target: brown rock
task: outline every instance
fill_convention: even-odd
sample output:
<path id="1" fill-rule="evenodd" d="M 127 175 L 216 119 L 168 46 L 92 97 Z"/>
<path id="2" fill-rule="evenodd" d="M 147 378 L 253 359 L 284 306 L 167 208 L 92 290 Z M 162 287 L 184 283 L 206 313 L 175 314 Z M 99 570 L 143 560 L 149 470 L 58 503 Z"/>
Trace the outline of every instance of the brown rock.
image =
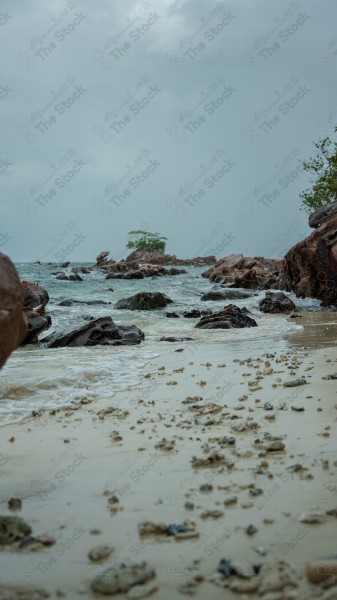
<path id="1" fill-rule="evenodd" d="M 322 212 L 310 221 L 313 223 L 322 222 L 313 233 L 290 249 L 285 257 L 284 278 L 288 289 L 296 293 L 300 297 L 310 297 L 321 300 L 323 306 L 337 305 L 337 213 L 332 211 L 326 219 L 320 216 L 324 211 L 322 206 Z"/>
<path id="2" fill-rule="evenodd" d="M 231 255 L 220 260 L 212 267 L 201 275 L 213 281 L 225 283 L 229 287 L 237 287 L 251 289 L 286 289 L 283 280 L 283 260 L 273 259 L 268 259 L 261 257 L 245 257 L 240 253 L 235 255 Z"/>
<path id="3" fill-rule="evenodd" d="M 22 311 L 24 295 L 16 269 L 10 259 L 4 254 L 0 253 L 0 330 L 1 334 L 0 341 L 0 368 L 4 365 L 11 352 L 17 348 L 27 333 L 27 321 Z"/>
<path id="4" fill-rule="evenodd" d="M 36 284 L 25 281 L 21 281 L 21 285 L 24 293 L 23 307 L 27 307 L 34 308 L 41 306 L 45 307 L 49 301 L 49 296 L 47 291 L 43 288 Z"/>

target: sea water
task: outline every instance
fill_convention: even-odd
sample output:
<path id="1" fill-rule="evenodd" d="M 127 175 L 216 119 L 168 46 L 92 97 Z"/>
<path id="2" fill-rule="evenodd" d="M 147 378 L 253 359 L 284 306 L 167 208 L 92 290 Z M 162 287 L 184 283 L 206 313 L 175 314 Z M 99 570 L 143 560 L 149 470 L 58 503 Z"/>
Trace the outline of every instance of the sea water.
<path id="1" fill-rule="evenodd" d="M 57 264 L 16 264 L 21 279 L 39 284 L 49 292 L 50 300 L 46 309 L 52 320 L 52 327 L 39 337 L 42 343 L 19 348 L 13 353 L 0 373 L 0 423 L 17 421 L 41 409 L 50 409 L 70 406 L 84 398 L 90 402 L 98 398 L 111 398 L 118 391 L 138 384 L 147 370 L 148 361 L 161 354 L 161 348 L 169 343 L 159 341 L 162 336 L 177 336 L 192 337 L 191 341 L 171 345 L 173 350 L 182 346 L 193 355 L 193 347 L 202 345 L 207 360 L 207 344 L 219 344 L 219 359 L 285 349 L 298 340 L 303 328 L 298 319 L 290 320 L 281 315 L 265 315 L 259 311 L 259 302 L 266 292 L 253 292 L 251 297 L 233 301 L 201 301 L 200 296 L 212 287 L 209 280 L 201 276 L 204 268 L 186 267 L 186 273 L 176 276 L 149 278 L 140 280 L 106 279 L 105 271 L 97 270 L 82 275 L 82 282 L 57 280 L 54 273 L 61 270 Z M 137 346 L 106 346 L 48 349 L 42 339 L 54 331 L 68 330 L 83 324 L 84 318 L 110 316 L 117 323 L 135 324 L 145 332 L 145 341 Z M 241 308 L 246 306 L 259 327 L 227 330 L 204 330 L 194 328 L 198 319 L 168 318 L 165 313 L 171 310 L 180 314 L 193 309 L 219 311 L 228 303 L 233 303 Z M 174 301 L 165 309 L 146 311 L 115 310 L 114 306 L 117 301 L 141 291 L 161 291 Z M 310 299 L 300 300 L 289 294 L 301 310 L 320 311 L 320 302 Z M 103 305 L 95 304 L 76 303 L 68 307 L 59 305 L 65 298 L 83 302 L 99 300 L 108 303 Z M 69 274 L 79 264 L 73 263 L 64 271 Z"/>

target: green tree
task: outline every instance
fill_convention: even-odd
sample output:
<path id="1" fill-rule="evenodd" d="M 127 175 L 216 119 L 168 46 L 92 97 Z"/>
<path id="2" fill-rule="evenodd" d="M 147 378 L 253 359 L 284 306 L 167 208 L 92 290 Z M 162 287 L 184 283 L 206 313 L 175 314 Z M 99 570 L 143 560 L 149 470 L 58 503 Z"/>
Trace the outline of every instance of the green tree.
<path id="1" fill-rule="evenodd" d="M 337 141 L 332 141 L 329 137 L 325 137 L 314 144 L 317 151 L 316 155 L 303 163 L 304 170 L 310 173 L 313 177 L 313 187 L 304 191 L 299 195 L 302 199 L 302 209 L 307 212 L 311 212 L 325 204 L 330 204 L 337 200 Z M 337 132 L 337 126 L 334 131 Z"/>
<path id="2" fill-rule="evenodd" d="M 141 230 L 133 230 L 127 233 L 130 238 L 127 244 L 127 248 L 135 250 L 143 250 L 154 251 L 158 250 L 164 252 L 167 238 L 162 236 L 158 233 L 152 233 L 147 231 Z"/>

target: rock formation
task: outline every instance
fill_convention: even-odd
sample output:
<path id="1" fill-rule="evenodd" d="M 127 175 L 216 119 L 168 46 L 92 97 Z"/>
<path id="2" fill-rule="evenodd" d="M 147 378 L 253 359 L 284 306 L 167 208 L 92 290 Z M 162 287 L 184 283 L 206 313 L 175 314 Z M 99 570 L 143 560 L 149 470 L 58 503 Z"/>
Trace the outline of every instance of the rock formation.
<path id="1" fill-rule="evenodd" d="M 225 306 L 223 310 L 213 314 L 210 316 L 206 316 L 202 317 L 195 327 L 205 329 L 227 329 L 234 328 L 253 327 L 257 326 L 256 321 L 247 315 L 247 309 L 241 309 L 235 305 L 232 304 Z"/>
<path id="2" fill-rule="evenodd" d="M 20 280 L 16 270 L 10 258 L 0 252 L 0 369 L 4 364 L 9 356 L 20 344 L 26 335 L 27 331 L 27 321 L 23 314 L 22 308 L 24 297 L 23 289 L 20 284 Z"/>
<path id="3" fill-rule="evenodd" d="M 42 341 L 48 344 L 49 348 L 63 347 L 67 346 L 71 347 L 105 345 L 132 345 L 139 344 L 145 337 L 144 333 L 134 325 L 115 324 L 109 316 L 92 320 L 74 329 L 59 333 L 53 333 Z"/>
<path id="4" fill-rule="evenodd" d="M 234 254 L 226 257 L 216 262 L 217 263 L 201 275 L 207 277 L 212 281 L 225 284 L 229 287 L 236 287 L 259 290 L 268 289 L 285 289 L 283 279 L 283 269 L 284 261 L 277 259 L 268 259 L 261 257 L 245 257 L 241 254 Z"/>
<path id="5" fill-rule="evenodd" d="M 314 232 L 290 249 L 285 257 L 284 275 L 286 287 L 300 297 L 311 297 L 320 300 L 323 306 L 337 306 L 337 201 L 335 203 L 321 207 L 310 216 L 309 224 L 316 228 Z"/>
<path id="6" fill-rule="evenodd" d="M 151 310 L 155 309 L 162 308 L 173 302 L 173 301 L 164 294 L 157 292 L 141 292 L 130 297 L 119 300 L 115 305 L 114 308 L 118 309 L 137 310 Z"/>
<path id="7" fill-rule="evenodd" d="M 259 302 L 259 307 L 262 312 L 275 314 L 278 313 L 290 313 L 297 310 L 297 309 L 293 301 L 282 292 L 266 292 L 265 298 Z"/>

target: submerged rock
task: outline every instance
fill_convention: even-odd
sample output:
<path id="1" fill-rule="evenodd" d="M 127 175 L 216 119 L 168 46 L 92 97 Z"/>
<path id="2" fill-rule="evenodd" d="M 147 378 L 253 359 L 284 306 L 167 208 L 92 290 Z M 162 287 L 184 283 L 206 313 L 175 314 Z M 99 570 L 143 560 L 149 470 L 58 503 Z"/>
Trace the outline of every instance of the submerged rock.
<path id="1" fill-rule="evenodd" d="M 51 348 L 68 346 L 73 347 L 84 346 L 107 345 L 132 345 L 139 344 L 145 337 L 144 333 L 134 325 L 126 325 L 122 324 L 116 325 L 109 316 L 96 319 L 76 328 L 66 332 L 54 333 L 43 340 Z"/>
<path id="2" fill-rule="evenodd" d="M 198 328 L 209 329 L 219 329 L 217 328 L 225 329 L 234 328 L 253 327 L 257 326 L 256 321 L 248 316 L 247 317 L 246 311 L 232 304 L 230 304 L 221 311 L 217 313 L 214 313 L 210 316 L 205 316 L 194 326 Z"/>
<path id="3" fill-rule="evenodd" d="M 245 299 L 251 297 L 252 293 L 239 291 L 232 289 L 220 288 L 216 286 L 207 292 L 202 295 L 200 299 L 202 301 L 211 301 L 232 300 Z"/>
<path id="4" fill-rule="evenodd" d="M 143 584 L 156 577 L 156 572 L 144 562 L 145 563 L 128 566 L 122 565 L 119 567 L 111 567 L 96 577 L 91 585 L 92 591 L 105 595 L 111 595 L 119 593 L 126 593 L 131 588 L 136 585 Z"/>
<path id="5" fill-rule="evenodd" d="M 176 342 L 191 341 L 194 339 L 190 337 L 185 337 L 169 336 L 162 336 L 159 341 Z"/>
<path id="6" fill-rule="evenodd" d="M 130 297 L 119 300 L 115 305 L 114 308 L 118 309 L 137 310 L 150 310 L 164 307 L 174 302 L 164 294 L 157 292 L 141 292 Z"/>
<path id="7" fill-rule="evenodd" d="M 262 312 L 275 314 L 276 313 L 291 313 L 297 310 L 296 306 L 292 300 L 282 292 L 266 292 L 265 298 L 259 302 L 259 307 Z"/>
<path id="8" fill-rule="evenodd" d="M 82 282 L 83 280 L 79 274 L 73 273 L 68 275 L 64 273 L 61 273 L 56 276 L 56 279 L 60 280 L 71 281 L 80 281 Z"/>
<path id="9" fill-rule="evenodd" d="M 66 299 L 57 304 L 59 305 L 57 306 L 64 306 L 68 307 L 73 305 L 75 304 L 96 305 L 105 305 L 112 304 L 111 302 L 107 302 L 103 300 L 92 300 L 84 301 L 72 299 Z"/>

